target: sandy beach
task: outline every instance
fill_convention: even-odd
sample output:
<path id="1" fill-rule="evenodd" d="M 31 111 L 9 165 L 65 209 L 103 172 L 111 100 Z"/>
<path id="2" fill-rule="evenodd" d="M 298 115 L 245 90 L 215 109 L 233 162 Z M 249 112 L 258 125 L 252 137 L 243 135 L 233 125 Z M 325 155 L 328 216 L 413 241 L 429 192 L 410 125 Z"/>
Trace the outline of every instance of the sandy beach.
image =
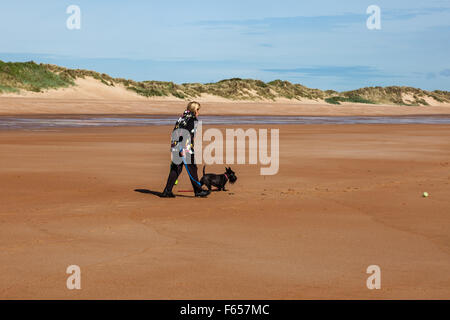
<path id="1" fill-rule="evenodd" d="M 25 97 L 17 96 L 10 97 L 6 95 L 0 97 L 0 115 L 77 115 L 101 114 L 168 115 L 179 115 L 186 108 L 186 101 L 178 99 L 158 99 L 154 98 L 148 99 L 137 96 L 131 98 L 127 95 L 119 99 L 111 94 L 99 97 L 90 98 L 80 95 L 76 98 L 72 96 L 58 96 L 59 91 L 54 91 L 51 95 L 37 94 Z M 209 97 L 202 99 L 195 99 L 201 102 L 204 107 L 202 111 L 202 115 L 266 115 L 275 116 L 279 115 L 294 116 L 380 116 L 417 115 L 450 115 L 450 105 L 442 104 L 431 106 L 414 106 L 380 105 L 345 103 L 341 105 L 333 105 L 319 102 L 290 100 L 285 100 L 276 102 L 228 101 L 214 97 Z"/>
<path id="2" fill-rule="evenodd" d="M 274 176 L 260 176 L 258 165 L 232 165 L 240 180 L 226 192 L 215 192 L 206 199 L 193 198 L 191 193 L 181 192 L 192 188 L 184 171 L 175 192 L 176 199 L 162 199 L 148 192 L 163 190 L 169 167 L 168 138 L 171 128 L 167 126 L 0 131 L 0 267 L 0 298 L 7 299 L 369 299 L 448 299 L 450 295 L 450 130 L 448 125 L 288 125 L 274 127 L 280 129 L 280 172 Z M 66 289 L 66 268 L 73 264 L 81 266 L 82 290 Z M 26 98 L 1 98 L 0 113 L 30 113 L 27 108 L 20 109 Z M 382 273 L 382 290 L 368 290 L 366 285 L 368 265 L 379 265 Z M 63 103 L 33 100 L 32 113 L 54 113 Z M 88 106 L 71 101 L 69 111 L 87 112 Z M 443 113 L 443 109 L 421 107 L 407 111 Z M 220 104 L 216 109 L 205 109 L 204 114 L 222 113 L 229 109 Z M 294 107 L 292 114 L 300 113 L 320 106 Z M 290 105 L 269 112 L 291 114 Z M 178 114 L 185 103 L 168 102 Z M 206 171 L 221 173 L 224 166 L 212 165 Z M 112 106 L 133 106 L 132 112 L 140 113 L 131 103 L 117 102 Z M 352 113 L 352 106 L 342 106 L 338 113 Z M 367 107 L 364 112 L 379 113 L 382 107 Z M 14 99 L 15 110 L 4 107 L 8 99 Z M 402 113 L 403 107 L 389 107 L 393 114 Z M 251 112 L 253 105 L 249 104 L 242 113 Z M 146 101 L 142 111 L 150 112 Z M 430 195 L 427 199 L 421 196 L 426 190 Z"/>
<path id="3" fill-rule="evenodd" d="M 4 2 L 0 24 L 3 28 L 0 56 L 0 301 L 17 316 L 23 309 L 47 315 L 62 306 L 67 313 L 93 314 L 94 300 L 101 300 L 98 313 L 102 318 L 108 312 L 130 318 L 132 313 L 163 319 L 240 318 L 289 319 L 311 308 L 313 314 L 356 315 L 354 305 L 364 299 L 365 314 L 398 307 L 399 315 L 437 312 L 436 303 L 449 310 L 450 293 L 450 1 L 319 1 L 158 1 L 84 1 Z"/>

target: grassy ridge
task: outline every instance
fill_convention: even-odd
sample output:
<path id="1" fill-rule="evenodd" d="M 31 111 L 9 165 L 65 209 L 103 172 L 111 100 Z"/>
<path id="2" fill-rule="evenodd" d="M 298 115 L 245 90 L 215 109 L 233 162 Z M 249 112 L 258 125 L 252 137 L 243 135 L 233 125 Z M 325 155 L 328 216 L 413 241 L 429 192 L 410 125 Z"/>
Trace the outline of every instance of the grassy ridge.
<path id="1" fill-rule="evenodd" d="M 17 63 L 6 63 L 0 60 L 0 90 L 3 92 L 16 92 L 20 89 L 36 92 L 40 92 L 45 89 L 67 87 L 74 84 L 74 82 L 71 78 L 56 74 L 47 69 L 45 66 L 39 65 L 33 62 Z"/>
<path id="2" fill-rule="evenodd" d="M 357 96 L 367 100 L 373 101 L 377 103 L 381 103 L 403 105 L 428 105 L 424 98 L 432 98 L 439 102 L 450 102 L 450 92 L 437 90 L 433 91 L 428 91 L 416 88 L 408 87 L 391 86 L 389 87 L 372 87 L 359 89 L 342 93 L 342 96 L 346 97 Z M 404 98 L 405 94 L 408 98 Z"/>
<path id="3" fill-rule="evenodd" d="M 92 77 L 109 86 L 120 84 L 142 96 L 149 97 L 173 96 L 182 99 L 194 99 L 204 94 L 217 96 L 231 100 L 248 100 L 252 101 L 265 100 L 273 100 L 280 98 L 295 100 L 309 99 L 314 100 L 322 100 L 331 104 L 339 104 L 343 102 L 374 104 L 381 103 L 403 105 L 428 105 L 425 98 L 432 98 L 439 102 L 450 103 L 450 91 L 429 91 L 408 87 L 369 87 L 340 93 L 332 90 L 326 91 L 308 88 L 300 84 L 294 84 L 287 81 L 277 80 L 266 83 L 259 80 L 234 78 L 206 84 L 194 83 L 176 84 L 171 82 L 153 81 L 143 81 L 139 82 L 120 78 L 113 78 L 106 74 L 93 71 L 77 69 L 69 69 L 55 65 L 37 64 L 33 62 L 17 63 L 10 62 L 6 63 L 0 60 L 0 92 L 18 92 L 24 90 L 38 92 L 48 89 L 66 87 L 74 85 L 77 78 Z"/>

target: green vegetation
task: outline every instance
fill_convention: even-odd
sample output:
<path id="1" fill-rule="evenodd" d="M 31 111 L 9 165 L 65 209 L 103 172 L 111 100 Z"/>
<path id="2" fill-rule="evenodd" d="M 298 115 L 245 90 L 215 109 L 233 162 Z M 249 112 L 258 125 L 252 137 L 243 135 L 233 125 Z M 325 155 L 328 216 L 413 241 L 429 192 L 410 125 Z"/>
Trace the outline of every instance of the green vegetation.
<path id="1" fill-rule="evenodd" d="M 362 103 L 367 104 L 375 104 L 377 103 L 373 101 L 362 97 L 357 95 L 349 95 L 348 97 L 346 96 L 333 96 L 325 99 L 325 102 L 338 105 L 342 102 Z"/>
<path id="2" fill-rule="evenodd" d="M 408 87 L 390 86 L 388 87 L 369 87 L 341 93 L 342 96 L 347 97 L 355 96 L 372 101 L 376 103 L 394 104 L 401 105 L 429 105 L 425 100 L 425 98 L 432 98 L 439 102 L 450 102 L 450 92 L 437 90 L 432 92 L 416 88 Z"/>
<path id="3" fill-rule="evenodd" d="M 3 93 L 5 91 L 14 92 L 22 89 L 30 91 L 40 92 L 45 89 L 64 87 L 75 84 L 74 83 L 73 79 L 65 76 L 64 74 L 60 75 L 50 71 L 45 65 L 39 64 L 39 65 L 33 62 L 17 63 L 6 63 L 0 60 L 0 89 Z"/>
<path id="4" fill-rule="evenodd" d="M 322 90 L 308 88 L 300 84 L 294 84 L 287 81 L 277 80 L 266 83 L 259 80 L 234 78 L 224 80 L 214 83 L 192 83 L 176 84 L 171 82 L 153 81 L 144 81 L 140 82 L 119 78 L 113 78 L 106 74 L 93 71 L 77 69 L 68 69 L 60 66 L 30 62 L 20 63 L 4 62 L 0 60 L 0 92 L 17 92 L 24 90 L 38 92 L 47 89 L 73 86 L 77 78 L 93 77 L 108 86 L 122 85 L 126 88 L 146 97 L 155 97 L 173 96 L 185 100 L 198 98 L 203 94 L 213 95 L 232 100 L 247 100 L 254 101 L 284 99 L 299 100 L 307 99 L 314 100 L 322 100 L 331 104 L 340 104 L 344 102 L 372 104 L 421 105 L 429 105 L 426 100 L 431 98 L 439 102 L 450 103 L 450 92 L 437 90 L 432 92 L 415 88 L 394 86 L 388 87 L 369 87 L 340 93 L 333 90 Z"/>
<path id="5" fill-rule="evenodd" d="M 17 93 L 20 91 L 16 88 L 10 87 L 8 86 L 0 85 L 0 93 L 6 93 L 10 92 L 13 93 Z"/>
<path id="6" fill-rule="evenodd" d="M 340 105 L 340 101 L 341 97 L 335 96 L 334 97 L 330 97 L 325 99 L 325 103 L 326 102 L 330 104 Z"/>

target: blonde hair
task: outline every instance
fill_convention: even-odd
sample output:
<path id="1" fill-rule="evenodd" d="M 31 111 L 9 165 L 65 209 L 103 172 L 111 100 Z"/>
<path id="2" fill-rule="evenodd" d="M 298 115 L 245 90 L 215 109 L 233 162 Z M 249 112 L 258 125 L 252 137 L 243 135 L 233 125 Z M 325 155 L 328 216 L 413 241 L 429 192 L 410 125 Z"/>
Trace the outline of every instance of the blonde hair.
<path id="1" fill-rule="evenodd" d="M 193 102 L 189 102 L 187 106 L 187 110 L 191 112 L 195 112 L 199 110 L 201 107 L 200 103 L 199 103 L 195 101 L 191 101 Z"/>

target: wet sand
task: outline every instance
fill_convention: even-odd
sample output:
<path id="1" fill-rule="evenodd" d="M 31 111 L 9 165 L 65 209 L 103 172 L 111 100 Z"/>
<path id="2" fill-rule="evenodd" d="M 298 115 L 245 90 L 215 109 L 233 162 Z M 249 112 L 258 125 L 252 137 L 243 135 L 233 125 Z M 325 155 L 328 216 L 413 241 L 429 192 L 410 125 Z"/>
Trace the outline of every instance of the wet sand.
<path id="1" fill-rule="evenodd" d="M 182 173 L 176 199 L 161 199 L 147 192 L 163 190 L 169 167 L 168 139 L 171 126 L 57 129 L 37 131 L 0 131 L 0 298 L 115 299 L 367 299 L 395 298 L 418 299 L 450 299 L 450 125 L 289 125 L 280 127 L 280 172 L 274 176 L 259 176 L 259 166 L 232 165 L 240 180 L 226 192 L 216 192 L 206 199 L 197 199 L 182 191 L 191 189 L 186 172 Z M 82 291 L 66 289 L 66 267 L 74 264 L 81 266 Z M 366 267 L 379 264 L 382 274 L 382 290 L 366 289 Z M 222 172 L 222 165 L 207 166 L 207 172 Z M 428 198 L 421 197 L 424 191 L 431 193 Z"/>
<path id="2" fill-rule="evenodd" d="M 19 129 L 24 130 L 49 129 L 69 128 L 94 127 L 154 126 L 171 125 L 180 117 L 173 115 L 162 116 L 160 115 L 95 115 L 90 116 L 82 115 L 65 115 L 53 116 L 45 115 L 19 116 L 0 116 L 0 130 L 15 130 Z M 433 124 L 450 125 L 450 115 L 383 116 L 290 116 L 242 116 L 238 115 L 222 116 L 209 116 L 201 116 L 201 123 L 206 126 L 229 125 L 284 125 L 288 124 L 297 125 L 326 124 Z"/>

